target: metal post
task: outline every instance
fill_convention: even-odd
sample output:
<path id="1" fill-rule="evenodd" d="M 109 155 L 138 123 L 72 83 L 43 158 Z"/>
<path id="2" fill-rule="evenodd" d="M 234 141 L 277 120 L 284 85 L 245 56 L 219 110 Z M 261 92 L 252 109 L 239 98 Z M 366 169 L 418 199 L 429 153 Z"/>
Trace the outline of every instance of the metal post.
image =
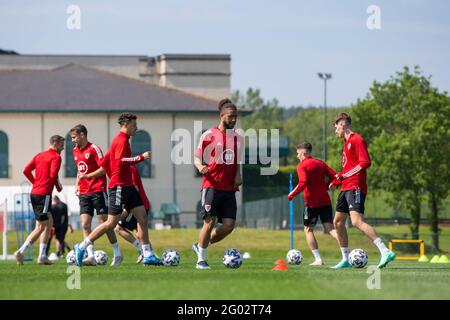
<path id="1" fill-rule="evenodd" d="M 323 159 L 326 163 L 327 159 L 327 80 L 331 79 L 333 74 L 329 73 L 318 73 L 319 78 L 323 80 L 324 80 L 324 113 L 323 134 Z"/>
<path id="2" fill-rule="evenodd" d="M 327 79 L 325 76 L 324 83 L 324 117 L 323 136 L 323 154 L 324 162 L 328 161 L 327 160 Z"/>
<path id="3" fill-rule="evenodd" d="M 3 217 L 3 228 L 4 226 L 3 235 L 3 260 L 7 260 L 8 256 L 8 231 L 7 206 L 7 200 L 6 198 L 4 202 Z"/>
<path id="4" fill-rule="evenodd" d="M 294 249 L 294 204 L 292 199 L 290 202 L 290 248 L 291 250 Z M 293 188 L 293 177 L 291 173 L 290 175 L 289 188 L 289 192 L 292 192 Z"/>

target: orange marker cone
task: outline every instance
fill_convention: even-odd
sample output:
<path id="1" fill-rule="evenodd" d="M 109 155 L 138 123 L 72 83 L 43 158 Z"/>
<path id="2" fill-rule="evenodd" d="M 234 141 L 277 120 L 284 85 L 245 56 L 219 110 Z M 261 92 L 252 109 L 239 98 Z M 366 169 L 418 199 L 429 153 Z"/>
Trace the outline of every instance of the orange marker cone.
<path id="1" fill-rule="evenodd" d="M 278 265 L 271 269 L 274 271 L 289 270 L 287 266 L 284 264 L 280 264 Z"/>
<path id="2" fill-rule="evenodd" d="M 273 268 L 271 269 L 274 271 L 288 270 L 288 266 L 287 268 L 285 260 L 281 260 L 281 259 L 276 261 L 273 263 L 277 265 Z"/>

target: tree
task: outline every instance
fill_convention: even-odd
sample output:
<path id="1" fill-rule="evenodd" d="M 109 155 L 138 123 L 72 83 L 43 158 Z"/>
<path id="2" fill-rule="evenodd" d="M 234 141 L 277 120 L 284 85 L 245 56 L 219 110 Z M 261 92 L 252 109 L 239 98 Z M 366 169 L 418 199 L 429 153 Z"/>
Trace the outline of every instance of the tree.
<path id="1" fill-rule="evenodd" d="M 358 130 L 366 138 L 373 160 L 372 170 L 369 170 L 369 182 L 374 186 L 393 192 L 397 200 L 410 210 L 412 219 L 411 230 L 414 238 L 419 236 L 420 204 L 422 196 L 427 195 L 431 211 L 430 220 L 433 237 L 433 248 L 439 252 L 439 231 L 438 224 L 439 208 L 443 201 L 448 195 L 450 179 L 449 167 L 450 163 L 450 152 L 449 148 L 450 134 L 450 102 L 446 92 L 442 93 L 431 86 L 430 79 L 424 76 L 417 66 L 412 73 L 406 66 L 403 71 L 397 73 L 387 81 L 383 83 L 374 82 L 367 97 L 363 100 L 359 100 L 353 108 L 353 118 Z"/>
<path id="2" fill-rule="evenodd" d="M 232 96 L 233 101 L 253 111 L 252 113 L 247 115 L 242 118 L 242 127 L 245 129 L 253 128 L 254 129 L 280 129 L 281 133 L 283 128 L 283 109 L 279 104 L 278 100 L 276 99 L 265 101 L 261 98 L 259 89 L 255 89 L 249 88 L 246 92 L 245 96 L 236 91 Z"/>
<path id="3" fill-rule="evenodd" d="M 390 192 L 394 195 L 391 200 L 391 204 L 394 206 L 404 207 L 410 211 L 411 219 L 410 229 L 413 239 L 419 239 L 419 231 L 421 212 L 422 188 L 418 180 L 416 169 L 419 165 L 415 156 L 415 150 L 411 145 L 410 137 L 408 133 L 403 132 L 395 135 L 389 135 L 383 131 L 374 141 L 371 146 L 372 161 L 373 163 L 371 170 L 374 178 L 368 181 L 373 181 L 371 185 L 376 189 L 382 189 Z"/>

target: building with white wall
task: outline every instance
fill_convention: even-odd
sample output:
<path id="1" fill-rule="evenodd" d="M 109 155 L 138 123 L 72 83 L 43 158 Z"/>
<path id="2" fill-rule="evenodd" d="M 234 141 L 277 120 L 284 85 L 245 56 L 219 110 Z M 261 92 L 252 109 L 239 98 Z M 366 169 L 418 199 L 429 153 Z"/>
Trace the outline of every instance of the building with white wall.
<path id="1" fill-rule="evenodd" d="M 137 113 L 139 132 L 131 141 L 134 153 L 150 149 L 152 153 L 151 161 L 141 166 L 140 170 L 146 191 L 152 203 L 153 210 L 158 210 L 161 204 L 167 202 L 177 203 L 182 210 L 181 223 L 190 226 L 195 225 L 197 204 L 200 199 L 201 178 L 196 172 L 192 163 L 176 165 L 171 161 L 171 151 L 175 143 L 170 138 L 175 129 L 185 129 L 191 133 L 190 147 L 192 151 L 200 132 L 194 132 L 194 121 L 201 121 L 204 129 L 217 125 L 219 121 L 217 106 L 218 99 L 229 96 L 229 56 L 194 55 L 190 58 L 186 55 L 162 55 L 154 59 L 141 56 L 72 56 L 0 55 L 0 191 L 16 189 L 26 180 L 22 173 L 23 168 L 34 155 L 48 147 L 48 140 L 51 135 L 58 134 L 67 137 L 70 129 L 75 125 L 81 123 L 87 126 L 89 140 L 97 144 L 106 152 L 111 141 L 118 132 L 117 117 L 123 112 Z M 63 159 L 60 178 L 66 190 L 62 192 L 72 211 L 77 211 L 77 199 L 73 193 L 76 171 L 71 156 L 72 142 L 68 139 L 62 155 Z"/>

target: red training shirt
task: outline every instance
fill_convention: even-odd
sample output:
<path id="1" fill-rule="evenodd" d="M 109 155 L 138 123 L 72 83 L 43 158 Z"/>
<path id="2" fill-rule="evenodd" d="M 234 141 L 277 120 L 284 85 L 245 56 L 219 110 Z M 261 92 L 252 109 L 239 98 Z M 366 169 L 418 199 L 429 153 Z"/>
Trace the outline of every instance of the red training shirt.
<path id="1" fill-rule="evenodd" d="M 342 164 L 342 171 L 338 174 L 339 178 L 342 182 L 342 191 L 361 189 L 364 194 L 367 194 L 367 178 L 366 169 L 371 165 L 371 161 L 365 140 L 358 134 L 354 132 L 351 132 L 348 138 L 344 141 Z"/>
<path id="2" fill-rule="evenodd" d="M 237 168 L 237 163 L 240 158 L 243 145 L 243 140 L 241 136 L 237 134 L 235 130 L 226 130 L 230 133 L 222 132 L 217 126 L 204 132 L 201 137 L 198 145 L 194 153 L 196 158 L 198 158 L 209 167 L 209 172 L 203 175 L 202 190 L 206 188 L 212 188 L 217 190 L 230 191 L 237 191 L 240 189 L 234 185 Z"/>
<path id="3" fill-rule="evenodd" d="M 88 142 L 86 146 L 81 149 L 77 146 L 73 148 L 72 152 L 79 173 L 86 174 L 96 171 L 100 166 L 103 156 L 102 150 L 96 145 Z M 106 176 L 102 176 L 102 177 L 86 179 L 79 179 L 79 194 L 90 194 L 98 192 L 106 192 Z"/>
<path id="4" fill-rule="evenodd" d="M 290 200 L 303 191 L 305 205 L 311 208 L 321 207 L 331 205 L 331 201 L 327 192 L 329 183 L 324 182 L 327 176 L 331 182 L 337 173 L 324 162 L 318 159 L 307 157 L 297 166 L 298 184 L 288 196 L 289 201 Z"/>
<path id="5" fill-rule="evenodd" d="M 109 190 L 117 186 L 132 186 L 133 184 L 131 169 L 130 167 L 144 160 L 143 155 L 139 155 L 131 158 L 131 149 L 129 141 L 130 136 L 123 132 L 119 132 L 119 133 L 113 140 L 109 151 L 110 155 L 110 161 L 111 179 L 109 185 Z"/>
<path id="6" fill-rule="evenodd" d="M 61 156 L 53 149 L 51 148 L 46 151 L 37 154 L 26 166 L 23 171 L 23 173 L 33 185 L 31 192 L 31 194 L 42 195 L 51 195 L 54 187 L 56 186 L 58 190 L 61 190 L 61 186 L 58 178 L 58 174 L 61 164 Z M 34 177 L 32 173 L 33 169 L 36 172 Z"/>

